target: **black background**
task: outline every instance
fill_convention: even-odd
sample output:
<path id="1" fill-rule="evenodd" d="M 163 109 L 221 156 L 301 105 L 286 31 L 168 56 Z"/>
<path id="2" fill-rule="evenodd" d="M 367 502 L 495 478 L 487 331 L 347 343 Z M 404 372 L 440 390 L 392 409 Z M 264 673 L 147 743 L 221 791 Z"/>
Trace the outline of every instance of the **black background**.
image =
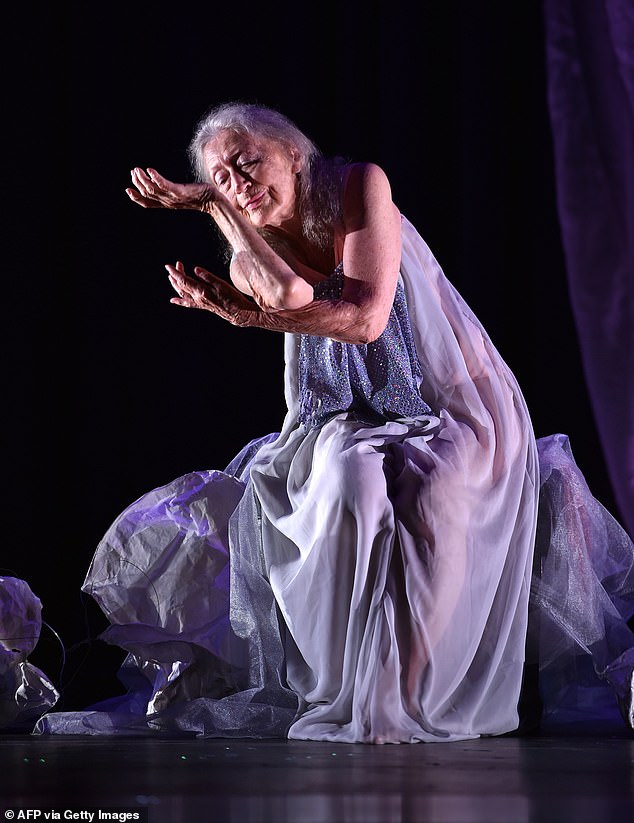
<path id="1" fill-rule="evenodd" d="M 185 152 L 195 124 L 209 106 L 233 98 L 279 107 L 325 152 L 379 163 L 390 176 L 395 202 L 424 235 L 446 273 L 482 321 L 522 385 L 538 436 L 564 431 L 595 495 L 617 516 L 585 386 L 569 300 L 557 218 L 547 105 L 542 10 L 539 1 L 466 3 L 426 0 L 416 3 L 213 3 L 76 4 L 73 9 L 22 7 L 3 27 L 4 135 L 3 211 L 5 260 L 2 309 L 4 340 L 4 536 L 2 574 L 24 578 L 42 601 L 46 626 L 32 658 L 64 689 L 62 708 L 78 707 L 117 688 L 113 672 L 120 653 L 87 641 L 105 625 L 95 605 L 79 591 L 95 547 L 114 517 L 140 495 L 194 469 L 223 468 L 248 439 L 279 429 L 283 416 L 281 335 L 231 328 L 212 315 L 173 307 L 164 264 L 178 259 L 224 273 L 215 233 L 202 214 L 139 210 L 124 194 L 133 165 L 152 166 L 173 180 L 192 179 Z"/>

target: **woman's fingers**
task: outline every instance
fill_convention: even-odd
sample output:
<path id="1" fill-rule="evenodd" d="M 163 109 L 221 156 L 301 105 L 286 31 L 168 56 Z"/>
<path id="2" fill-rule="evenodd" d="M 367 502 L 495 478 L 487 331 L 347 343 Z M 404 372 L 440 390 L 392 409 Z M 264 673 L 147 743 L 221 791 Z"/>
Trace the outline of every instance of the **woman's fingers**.
<path id="1" fill-rule="evenodd" d="M 154 185 L 160 189 L 169 189 L 178 185 L 174 183 L 161 175 L 159 172 L 152 168 L 148 168 L 146 171 L 146 176 Z"/>
<path id="2" fill-rule="evenodd" d="M 151 181 L 142 169 L 135 167 L 131 172 L 132 181 L 142 195 L 147 197 L 150 193 Z"/>
<path id="3" fill-rule="evenodd" d="M 204 303 L 204 296 L 200 283 L 186 274 L 184 268 L 183 263 L 179 261 L 173 266 L 168 264 L 165 267 L 168 272 L 168 277 L 172 286 L 178 294 L 180 299 L 186 301 L 180 305 L 202 306 Z"/>
<path id="4" fill-rule="evenodd" d="M 176 183 L 164 177 L 154 169 L 150 168 L 145 170 L 135 166 L 131 171 L 132 181 L 141 199 L 136 196 L 133 189 L 126 189 L 129 197 L 135 202 L 146 207 L 178 209 L 204 210 L 208 203 L 213 202 L 216 197 L 213 188 L 209 184 L 195 183 Z"/>
<path id="5" fill-rule="evenodd" d="M 131 200 L 144 208 L 155 208 L 159 207 L 159 204 L 143 196 L 135 189 L 127 188 L 125 191 Z"/>
<path id="6" fill-rule="evenodd" d="M 165 267 L 168 272 L 168 278 L 171 284 L 174 288 L 181 296 L 186 287 L 185 275 L 182 267 L 180 268 L 168 264 Z"/>
<path id="7" fill-rule="evenodd" d="M 246 318 L 253 308 L 251 301 L 222 279 L 215 276 L 207 270 L 196 266 L 194 277 L 186 275 L 182 261 L 178 261 L 175 266 L 168 263 L 165 267 L 168 272 L 169 279 L 178 296 L 171 298 L 170 302 L 183 307 L 204 309 L 213 313 L 235 325 L 247 325 Z"/>
<path id="8" fill-rule="evenodd" d="M 156 208 L 162 206 L 153 196 L 148 187 L 152 183 L 141 169 L 136 168 L 131 170 L 131 176 L 132 182 L 136 188 L 129 187 L 125 190 L 130 199 L 135 203 L 145 208 Z"/>
<path id="9" fill-rule="evenodd" d="M 168 263 L 165 267 L 168 272 L 169 281 L 179 297 L 172 297 L 170 302 L 180 306 L 205 309 L 225 316 L 218 299 L 217 289 L 212 281 L 217 280 L 210 272 L 205 272 L 210 277 L 208 281 L 186 275 L 182 261 L 178 261 L 175 266 Z"/>
<path id="10" fill-rule="evenodd" d="M 217 277 L 207 270 L 201 267 L 196 267 L 194 270 L 195 275 L 199 278 L 206 283 L 210 284 L 214 283 L 218 281 Z"/>
<path id="11" fill-rule="evenodd" d="M 132 181 L 145 203 L 140 203 L 147 206 L 150 202 L 158 206 L 169 206 L 170 202 L 172 198 L 170 188 L 175 186 L 153 169 L 144 170 L 136 166 L 131 172 Z M 137 200 L 134 202 L 141 202 Z"/>

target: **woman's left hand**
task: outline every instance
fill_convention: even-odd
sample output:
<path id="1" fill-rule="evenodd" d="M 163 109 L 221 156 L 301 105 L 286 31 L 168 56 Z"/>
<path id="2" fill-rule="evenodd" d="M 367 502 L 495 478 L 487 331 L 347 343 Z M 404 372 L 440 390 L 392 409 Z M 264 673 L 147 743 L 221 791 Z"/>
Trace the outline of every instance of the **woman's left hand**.
<path id="1" fill-rule="evenodd" d="M 174 304 L 190 308 L 197 308 L 210 311 L 234 325 L 242 327 L 252 325 L 252 319 L 259 311 L 257 306 L 247 297 L 224 280 L 215 276 L 202 267 L 195 267 L 194 276 L 186 275 L 182 262 L 177 262 L 175 266 L 166 265 L 170 282 L 179 296 L 170 300 Z"/>
<path id="2" fill-rule="evenodd" d="M 153 169 L 144 170 L 138 167 L 132 170 L 131 175 L 135 188 L 127 188 L 126 192 L 132 201 L 145 208 L 188 209 L 203 211 L 207 211 L 210 204 L 217 200 L 220 195 L 216 188 L 208 183 L 176 183 L 167 179 Z"/>

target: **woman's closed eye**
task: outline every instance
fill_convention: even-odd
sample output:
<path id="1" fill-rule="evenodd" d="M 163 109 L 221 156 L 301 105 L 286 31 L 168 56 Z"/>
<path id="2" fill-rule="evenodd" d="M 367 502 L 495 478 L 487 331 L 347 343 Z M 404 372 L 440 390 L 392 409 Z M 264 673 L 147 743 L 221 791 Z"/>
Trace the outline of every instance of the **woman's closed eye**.
<path id="1" fill-rule="evenodd" d="M 239 172 L 247 172 L 247 173 L 251 170 L 257 165 L 258 161 L 257 159 L 253 159 L 249 160 L 242 161 L 236 165 Z"/>
<path id="2" fill-rule="evenodd" d="M 238 173 L 243 176 L 248 177 L 259 161 L 258 159 L 252 159 L 238 162 L 235 167 Z M 231 176 L 224 171 L 215 173 L 213 180 L 217 187 L 222 190 L 226 190 L 230 187 L 231 181 Z"/>

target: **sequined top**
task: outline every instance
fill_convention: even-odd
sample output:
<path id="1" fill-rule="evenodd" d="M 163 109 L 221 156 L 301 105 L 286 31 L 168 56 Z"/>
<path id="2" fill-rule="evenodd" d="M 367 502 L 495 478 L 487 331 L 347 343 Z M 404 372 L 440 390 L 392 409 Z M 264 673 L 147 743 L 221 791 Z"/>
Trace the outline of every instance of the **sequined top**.
<path id="1" fill-rule="evenodd" d="M 423 378 L 412 336 L 403 284 L 399 278 L 387 325 L 380 337 L 371 343 L 359 345 L 343 343 L 322 336 L 300 335 L 299 350 L 299 374 L 300 422 L 307 427 L 320 426 L 328 417 L 341 412 L 348 412 L 358 419 L 373 423 L 387 419 L 411 418 L 431 413 L 431 408 L 422 400 L 419 389 Z M 315 286 L 314 293 L 315 299 L 337 299 L 341 297 L 344 283 L 343 263 L 339 263 L 330 277 Z"/>

